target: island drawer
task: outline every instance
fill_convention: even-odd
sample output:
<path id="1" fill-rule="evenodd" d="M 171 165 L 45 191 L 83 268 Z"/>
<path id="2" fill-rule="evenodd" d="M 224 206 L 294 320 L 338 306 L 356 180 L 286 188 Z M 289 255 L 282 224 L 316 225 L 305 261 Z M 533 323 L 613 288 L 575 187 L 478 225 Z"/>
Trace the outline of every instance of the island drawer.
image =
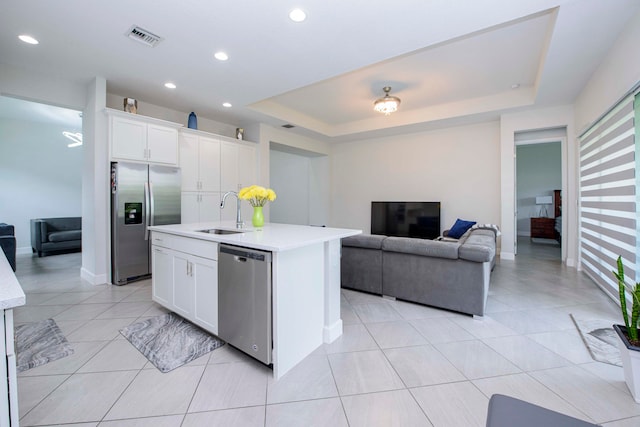
<path id="1" fill-rule="evenodd" d="M 152 231 L 152 245 L 158 246 L 186 253 L 213 260 L 217 260 L 218 256 L 218 243 L 216 242 L 209 241 L 163 233 Z"/>

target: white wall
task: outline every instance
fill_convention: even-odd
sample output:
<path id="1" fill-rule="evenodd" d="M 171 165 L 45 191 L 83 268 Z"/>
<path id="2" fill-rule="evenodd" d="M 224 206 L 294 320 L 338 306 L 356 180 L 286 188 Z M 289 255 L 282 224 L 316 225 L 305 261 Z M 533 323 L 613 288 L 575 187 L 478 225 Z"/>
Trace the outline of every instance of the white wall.
<path id="1" fill-rule="evenodd" d="M 546 215 L 540 215 L 542 207 L 535 204 L 537 196 L 553 196 L 553 190 L 562 188 L 561 142 L 556 142 L 523 145 L 516 146 L 517 156 L 517 234 L 521 236 L 530 236 L 530 218 L 542 216 L 554 218 L 553 204 L 546 206 Z"/>
<path id="2" fill-rule="evenodd" d="M 285 152 L 273 148 L 269 151 L 270 161 L 270 187 L 276 191 L 278 198 L 274 203 L 270 203 L 270 218 L 272 222 L 319 226 L 329 224 L 328 212 L 329 186 L 329 157 Z"/>
<path id="3" fill-rule="evenodd" d="M 270 146 L 272 142 L 282 146 L 283 150 L 310 158 L 309 175 L 310 191 L 316 196 L 310 199 L 309 212 L 309 223 L 313 225 L 331 225 L 330 216 L 330 210 L 332 199 L 330 192 L 331 173 L 330 164 L 328 156 L 331 152 L 331 147 L 328 143 L 303 136 L 287 130 L 263 124 L 245 126 L 245 136 L 250 140 L 258 142 L 260 168 L 259 182 L 272 188 L 280 198 L 279 188 L 271 184 L 270 162 L 271 152 Z M 276 204 L 266 203 L 264 211 L 266 221 L 271 221 L 271 207 Z M 276 203 L 282 202 L 284 199 L 278 199 Z"/>
<path id="4" fill-rule="evenodd" d="M 83 147 L 66 147 L 71 141 L 62 135 L 62 131 L 81 132 L 83 129 L 71 129 L 58 124 L 53 124 L 0 118 L 0 189 L 0 221 L 15 225 L 17 246 L 19 253 L 31 253 L 30 230 L 30 219 L 44 217 L 81 216 L 82 157 Z"/>
<path id="5" fill-rule="evenodd" d="M 500 224 L 500 131 L 498 122 L 480 124 L 451 128 L 442 130 L 336 144 L 332 151 L 332 222 L 334 226 L 361 229 L 366 233 L 370 233 L 370 217 L 371 201 L 441 201 L 441 231 L 450 227 L 459 218 L 481 222 Z"/>
<path id="6" fill-rule="evenodd" d="M 575 102 L 576 126 L 577 132 L 581 133 L 600 116 L 610 108 L 640 81 L 640 56 L 637 51 L 640 44 L 640 12 L 632 17 L 620 36 L 589 81 Z"/>
<path id="7" fill-rule="evenodd" d="M 52 76 L 44 66 L 42 73 L 16 67 L 6 64 L 0 63 L 0 95 L 6 95 L 18 98 L 40 102 L 81 111 L 85 106 L 86 95 L 84 86 L 80 84 Z"/>
<path id="8" fill-rule="evenodd" d="M 309 204 L 310 200 L 309 191 L 310 158 L 270 149 L 270 181 L 269 186 L 276 191 L 277 197 L 276 201 L 270 204 L 270 221 L 274 222 L 305 225 L 309 225 Z"/>

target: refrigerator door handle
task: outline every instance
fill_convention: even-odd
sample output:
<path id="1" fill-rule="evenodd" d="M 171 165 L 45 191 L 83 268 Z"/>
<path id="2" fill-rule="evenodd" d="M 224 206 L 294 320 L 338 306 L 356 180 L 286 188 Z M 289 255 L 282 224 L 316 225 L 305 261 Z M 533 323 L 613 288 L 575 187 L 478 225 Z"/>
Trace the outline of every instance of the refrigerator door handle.
<path id="1" fill-rule="evenodd" d="M 149 225 L 153 226 L 154 224 L 155 226 L 155 206 L 154 201 L 153 184 L 150 180 L 148 184 L 149 189 L 149 193 L 150 205 L 149 203 L 150 209 L 150 220 Z"/>
<path id="2" fill-rule="evenodd" d="M 145 240 L 149 240 L 149 232 L 148 227 L 150 224 L 151 216 L 152 216 L 150 199 L 151 200 L 150 194 L 150 190 L 148 182 L 144 182 L 144 190 L 145 212 Z"/>

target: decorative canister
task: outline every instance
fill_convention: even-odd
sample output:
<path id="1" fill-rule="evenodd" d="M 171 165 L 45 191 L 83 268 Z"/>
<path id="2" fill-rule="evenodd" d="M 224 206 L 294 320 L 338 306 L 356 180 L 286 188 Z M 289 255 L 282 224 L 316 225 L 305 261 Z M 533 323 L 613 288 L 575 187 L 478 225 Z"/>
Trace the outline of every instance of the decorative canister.
<path id="1" fill-rule="evenodd" d="M 193 112 L 192 111 L 189 115 L 188 120 L 188 128 L 193 129 L 197 129 L 197 117 L 195 113 Z"/>

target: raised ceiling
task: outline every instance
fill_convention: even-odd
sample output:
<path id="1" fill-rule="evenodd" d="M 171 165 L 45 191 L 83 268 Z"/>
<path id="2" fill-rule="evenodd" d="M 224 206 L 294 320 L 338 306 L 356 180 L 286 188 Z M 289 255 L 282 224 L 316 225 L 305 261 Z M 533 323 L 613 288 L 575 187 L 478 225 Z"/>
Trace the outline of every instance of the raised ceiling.
<path id="1" fill-rule="evenodd" d="M 288 122 L 296 126 L 291 132 L 301 132 L 334 141 L 499 117 L 501 113 L 527 107 L 572 104 L 631 16 L 640 9 L 638 0 L 399 0 L 395 2 L 304 0 L 293 3 L 283 0 L 245 2 L 141 0 L 129 1 L 66 0 L 62 3 L 33 0 L 4 0 L 0 20 L 0 62 L 16 68 L 44 73 L 83 84 L 98 76 L 105 77 L 109 93 L 132 97 L 180 111 L 196 111 L 199 116 L 241 126 L 257 121 L 279 126 Z M 399 111 L 387 117 L 373 111 L 372 104 L 386 86 L 392 86 L 392 94 L 403 99 Z M 124 36 L 134 24 L 163 37 L 153 49 Z M 307 21 L 293 24 L 286 15 L 294 5 L 307 11 Z M 21 42 L 16 36 L 27 33 L 41 40 L 35 47 Z M 229 61 L 219 62 L 212 55 L 220 49 L 228 53 Z M 178 87 L 171 91 L 162 85 L 170 80 Z M 224 108 L 222 102 L 230 102 L 234 107 Z"/>

